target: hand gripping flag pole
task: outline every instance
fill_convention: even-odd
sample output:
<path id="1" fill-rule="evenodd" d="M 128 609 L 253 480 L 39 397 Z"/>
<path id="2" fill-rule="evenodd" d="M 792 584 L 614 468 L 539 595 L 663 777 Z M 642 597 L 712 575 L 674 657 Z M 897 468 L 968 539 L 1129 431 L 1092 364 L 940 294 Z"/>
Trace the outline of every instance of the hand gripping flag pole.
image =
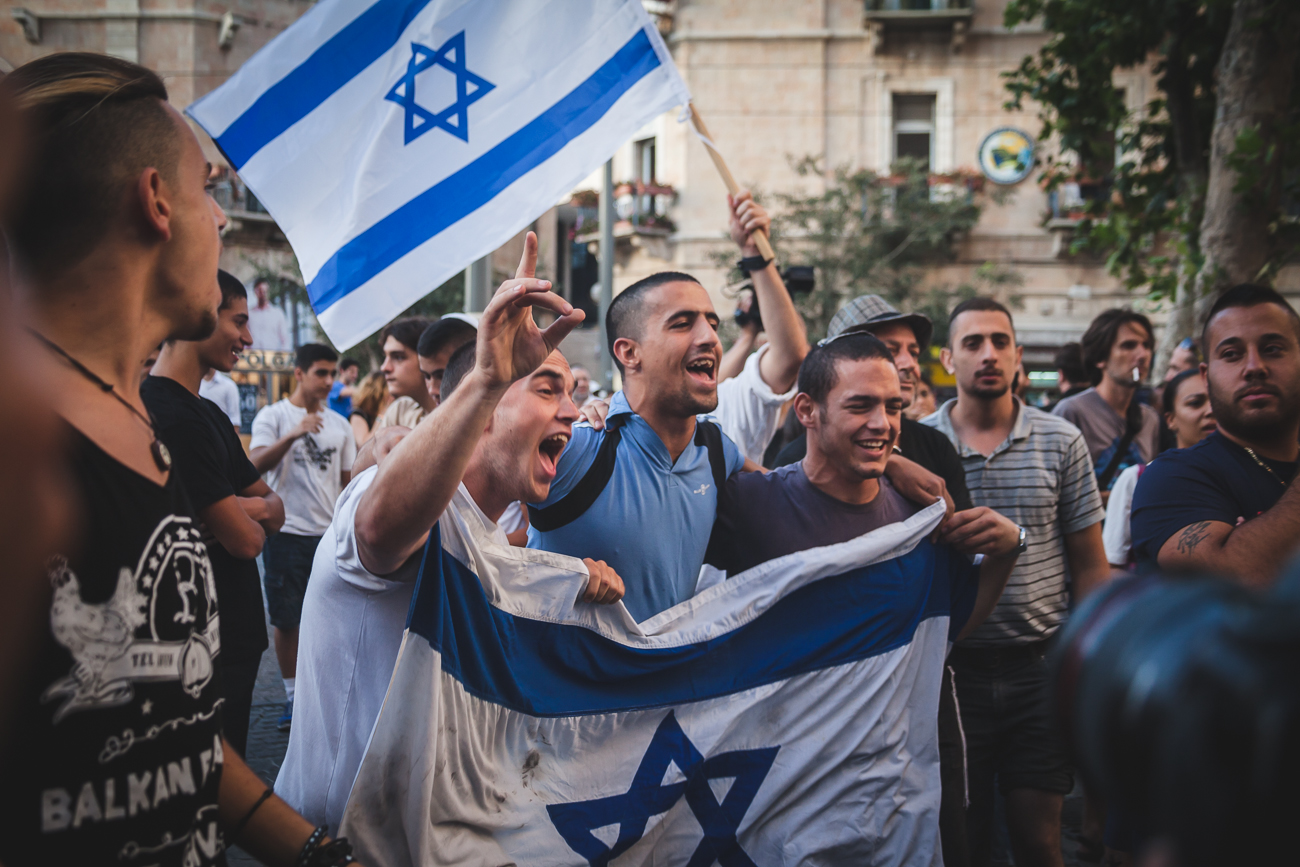
<path id="1" fill-rule="evenodd" d="M 729 193 L 734 196 L 740 192 L 741 188 L 730 171 L 723 157 L 714 142 L 698 111 L 691 102 L 687 106 L 693 127 L 720 174 Z M 761 254 L 765 259 L 772 260 L 775 256 L 766 233 L 760 230 L 753 233 L 753 239 Z"/>

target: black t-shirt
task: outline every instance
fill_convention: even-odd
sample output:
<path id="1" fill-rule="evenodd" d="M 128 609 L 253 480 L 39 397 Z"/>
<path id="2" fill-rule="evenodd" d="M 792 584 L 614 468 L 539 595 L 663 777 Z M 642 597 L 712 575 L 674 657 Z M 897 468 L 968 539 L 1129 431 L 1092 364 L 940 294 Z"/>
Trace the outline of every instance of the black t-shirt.
<path id="1" fill-rule="evenodd" d="M 952 496 L 956 512 L 973 508 L 965 477 L 965 471 L 960 458 L 952 444 L 942 432 L 913 420 L 902 417 L 898 445 L 903 456 L 944 479 L 948 492 Z M 801 461 L 806 455 L 806 431 L 781 450 L 774 463 L 777 468 Z"/>
<path id="2" fill-rule="evenodd" d="M 0 862 L 9 867 L 28 865 L 224 865 L 217 801 L 223 758 L 216 662 L 220 648 L 216 590 L 211 566 L 189 503 L 174 472 L 162 488 L 112 458 L 79 432 L 69 428 L 72 473 L 81 510 L 77 541 L 47 566 L 52 590 L 50 617 L 13 716 L 11 762 L 0 777 Z"/>
<path id="3" fill-rule="evenodd" d="M 1214 521 L 1236 526 L 1238 518 L 1252 519 L 1273 506 L 1285 491 L 1283 482 L 1290 483 L 1296 474 L 1297 464 L 1261 459 L 1273 472 L 1259 466 L 1243 448 L 1216 431 L 1190 448 L 1170 450 L 1161 454 L 1144 469 L 1134 493 L 1131 516 L 1132 552 L 1140 568 L 1150 568 L 1158 562 L 1159 551 L 1170 537 L 1189 525 L 1203 521 Z"/>
<path id="4" fill-rule="evenodd" d="M 179 477 L 196 512 L 247 488 L 260 478 L 222 409 L 212 401 L 196 396 L 177 381 L 161 376 L 148 376 L 141 386 L 141 395 L 154 418 L 158 433 L 173 457 L 174 474 Z M 259 573 L 255 560 L 236 558 L 208 534 L 207 538 L 222 614 L 221 624 L 222 662 L 228 664 L 257 661 L 268 646 Z"/>

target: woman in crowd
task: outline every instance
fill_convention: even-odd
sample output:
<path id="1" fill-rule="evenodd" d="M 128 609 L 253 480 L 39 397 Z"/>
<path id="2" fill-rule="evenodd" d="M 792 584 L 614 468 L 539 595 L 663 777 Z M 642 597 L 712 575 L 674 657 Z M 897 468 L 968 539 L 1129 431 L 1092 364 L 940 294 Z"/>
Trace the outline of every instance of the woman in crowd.
<path id="1" fill-rule="evenodd" d="M 365 443 L 372 435 L 375 422 L 387 407 L 392 398 L 387 389 L 386 381 L 382 372 L 374 371 L 369 374 L 358 389 L 353 400 L 352 411 L 350 421 L 358 447 Z"/>
<path id="2" fill-rule="evenodd" d="M 1175 447 L 1179 449 L 1191 447 L 1217 428 L 1215 423 L 1204 381 L 1198 369 L 1189 369 L 1179 373 L 1166 383 L 1162 398 L 1164 421 L 1176 440 Z M 1112 490 L 1103 529 L 1103 538 L 1109 563 L 1117 568 L 1130 568 L 1130 516 L 1134 490 L 1145 465 L 1136 465 L 1128 468 L 1118 477 Z"/>
<path id="3" fill-rule="evenodd" d="M 930 380 L 930 375 L 927 370 L 923 369 L 916 383 L 916 391 L 912 404 L 903 410 L 903 415 L 907 418 L 917 421 L 934 413 L 937 408 L 937 398 Z"/>

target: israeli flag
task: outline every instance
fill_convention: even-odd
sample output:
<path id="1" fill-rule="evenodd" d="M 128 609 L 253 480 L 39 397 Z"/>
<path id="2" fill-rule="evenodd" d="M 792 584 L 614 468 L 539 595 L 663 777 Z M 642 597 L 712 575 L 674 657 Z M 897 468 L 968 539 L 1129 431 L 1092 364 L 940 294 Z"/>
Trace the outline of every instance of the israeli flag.
<path id="1" fill-rule="evenodd" d="M 316 316 L 333 342 L 344 349 L 363 339 L 474 260 L 491 252 L 550 208 L 655 116 L 689 101 L 689 92 L 639 0 L 324 0 L 257 53 L 227 83 L 190 106 L 188 113 L 212 138 L 285 233 L 296 254 Z"/>
<path id="2" fill-rule="evenodd" d="M 773 560 L 713 587 L 638 626 L 621 606 L 574 604 L 588 578 L 581 562 L 559 555 L 498 545 L 470 511 L 449 509 L 430 538 L 397 665 L 346 808 L 341 830 L 357 847 L 359 861 L 374 865 L 725 865 L 863 864 L 940 865 L 937 718 L 941 675 L 952 623 L 962 623 L 973 604 L 976 584 L 969 562 L 926 539 L 945 514 L 939 502 L 908 519 L 850 541 Z"/>

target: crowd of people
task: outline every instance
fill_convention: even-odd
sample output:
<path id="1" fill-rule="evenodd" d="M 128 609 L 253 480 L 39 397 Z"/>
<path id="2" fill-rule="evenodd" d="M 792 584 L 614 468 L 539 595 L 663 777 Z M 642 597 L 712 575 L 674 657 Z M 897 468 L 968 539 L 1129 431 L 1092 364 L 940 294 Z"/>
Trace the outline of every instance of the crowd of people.
<path id="1" fill-rule="evenodd" d="M 590 578 L 579 604 L 622 605 L 637 623 L 658 622 L 701 590 L 781 556 L 853 539 L 945 501 L 935 573 L 908 577 L 953 595 L 950 631 L 932 633 L 938 691 L 878 720 L 935 747 L 916 755 L 916 779 L 936 799 L 930 853 L 952 867 L 993 861 L 1000 814 L 1016 865 L 1061 865 L 1062 806 L 1075 774 L 1048 707 L 1047 653 L 1073 608 L 1122 569 L 1208 574 L 1258 589 L 1269 586 L 1300 540 L 1300 498 L 1292 485 L 1300 449 L 1300 317 L 1276 290 L 1247 284 L 1225 292 L 1152 389 L 1155 330 L 1141 313 L 1108 309 L 1057 356 L 1062 399 L 1048 412 L 1026 405 L 1015 392 L 1026 380 L 1012 312 L 994 298 L 974 297 L 952 308 L 939 361 L 956 380 L 956 395 L 939 404 L 924 372 L 935 324 L 871 294 L 848 301 L 814 345 L 774 262 L 758 252 L 771 218 L 749 193 L 728 197 L 729 231 L 762 312 L 764 343 L 725 359 L 711 294 L 688 273 L 658 272 L 622 290 L 604 322 L 623 387 L 606 400 L 592 394 L 591 374 L 567 360 L 561 343 L 584 316 L 536 275 L 537 240 L 530 232 L 516 276 L 500 285 L 484 313 L 395 320 L 382 331 L 383 368 L 361 378 L 359 364 L 318 343 L 296 349 L 293 393 L 256 413 L 247 454 L 238 436 L 240 401 L 227 374 L 271 319 L 262 282 L 253 291 L 217 267 L 225 216 L 205 188 L 213 169 L 155 73 L 117 58 L 65 52 L 31 62 L 3 79 L 0 119 L 21 132 L 0 153 L 15 321 L 26 329 L 6 341 L 45 397 L 11 438 L 7 482 L 27 498 L 8 523 L 12 593 L 5 607 L 0 864 L 220 864 L 233 843 L 269 864 L 353 864 L 347 841 L 333 839 L 388 687 L 430 528 L 479 525 L 500 543 L 581 559 Z M 288 701 L 279 725 L 291 734 L 280 776 L 270 789 L 244 764 L 254 681 L 267 641 L 264 609 Z M 1121 864 L 1142 845 L 1139 831 L 1091 800 L 1086 842 Z M 910 615 L 903 600 L 879 599 L 862 616 Z"/>

